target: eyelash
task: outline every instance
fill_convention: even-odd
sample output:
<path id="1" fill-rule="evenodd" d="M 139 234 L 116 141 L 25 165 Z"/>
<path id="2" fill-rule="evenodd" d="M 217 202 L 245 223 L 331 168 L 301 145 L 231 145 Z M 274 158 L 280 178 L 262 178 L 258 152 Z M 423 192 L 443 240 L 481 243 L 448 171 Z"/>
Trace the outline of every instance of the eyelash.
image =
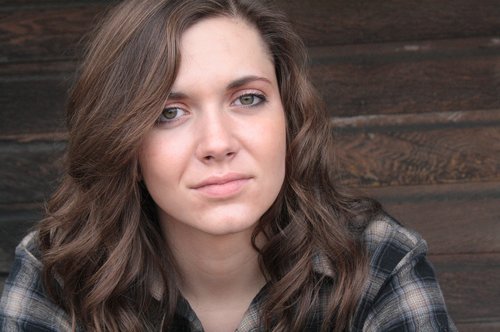
<path id="1" fill-rule="evenodd" d="M 232 105 L 234 105 L 238 100 L 242 101 L 240 99 L 244 97 L 255 97 L 261 100 L 258 101 L 258 102 L 250 104 L 251 105 L 243 105 L 245 104 L 236 105 L 234 106 L 243 107 L 255 107 L 260 105 L 263 103 L 267 102 L 266 96 L 261 93 L 253 92 L 245 92 L 237 97 L 231 104 Z"/>
<path id="2" fill-rule="evenodd" d="M 266 96 L 261 93 L 253 92 L 245 92 L 234 99 L 230 106 L 234 106 L 247 108 L 256 107 L 266 102 L 267 102 Z M 177 114 L 173 119 L 169 119 L 164 116 L 165 111 L 173 110 L 177 110 L 183 112 L 184 114 L 189 113 L 180 107 L 174 106 L 172 107 L 165 107 L 159 117 L 157 121 L 158 124 L 170 124 L 180 120 L 178 119 L 184 115 L 177 116 Z M 256 103 L 251 103 L 253 104 L 247 105 L 241 104 L 241 98 L 250 96 L 259 99 Z M 240 101 L 240 105 L 235 105 L 236 101 Z"/>

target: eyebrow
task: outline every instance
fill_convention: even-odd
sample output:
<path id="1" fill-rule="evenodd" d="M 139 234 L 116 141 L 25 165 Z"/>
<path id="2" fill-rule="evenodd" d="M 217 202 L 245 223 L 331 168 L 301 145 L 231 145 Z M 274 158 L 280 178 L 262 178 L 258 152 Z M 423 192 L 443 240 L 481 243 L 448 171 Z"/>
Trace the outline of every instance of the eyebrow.
<path id="1" fill-rule="evenodd" d="M 251 82 L 257 81 L 261 81 L 265 82 L 269 84 L 272 84 L 270 80 L 264 77 L 252 75 L 249 75 L 235 80 L 231 82 L 227 85 L 226 90 L 230 90 L 234 89 L 239 88 Z M 188 97 L 185 93 L 172 91 L 168 96 L 168 100 L 178 100 L 187 99 Z"/>
<path id="2" fill-rule="evenodd" d="M 263 81 L 271 85 L 271 81 L 264 77 L 263 77 L 251 75 L 250 76 L 246 76 L 241 78 L 234 81 L 229 84 L 228 85 L 226 89 L 229 90 L 241 87 L 247 84 L 248 83 L 255 81 Z"/>

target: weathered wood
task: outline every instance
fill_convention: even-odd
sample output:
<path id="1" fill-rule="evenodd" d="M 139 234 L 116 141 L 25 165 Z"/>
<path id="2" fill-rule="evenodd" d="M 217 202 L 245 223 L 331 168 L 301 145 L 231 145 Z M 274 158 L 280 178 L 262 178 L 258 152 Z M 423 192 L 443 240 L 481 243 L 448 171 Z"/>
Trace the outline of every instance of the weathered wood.
<path id="1" fill-rule="evenodd" d="M 431 0 L 426 0 L 415 5 L 413 1 L 390 1 L 382 3 L 366 1 L 356 2 L 341 0 L 334 1 L 320 0 L 305 2 L 280 0 L 277 4 L 287 12 L 299 33 L 310 46 L 396 41 L 424 40 L 498 35 L 500 28 L 498 21 L 500 11 L 497 0 L 483 0 L 480 6 L 469 0 L 448 0 L 436 2 Z M 49 59 L 75 56 L 80 48 L 75 46 L 78 40 L 88 31 L 95 21 L 95 16 L 101 14 L 107 6 L 101 1 L 94 1 L 87 3 L 80 1 L 61 6 L 62 1 L 37 2 L 24 0 L 18 3 L 25 6 L 20 9 L 13 0 L 3 0 L 4 9 L 0 11 L 0 62 L 39 59 Z"/>
<path id="2" fill-rule="evenodd" d="M 469 0 L 447 0 L 435 1 L 431 0 L 415 1 L 372 1 L 326 0 L 298 1 L 278 0 L 278 4 L 288 13 L 296 29 L 309 45 L 348 44 L 360 44 L 370 42 L 402 41 L 439 39 L 498 35 L 500 28 L 500 7 L 497 0 L 484 0 L 479 3 Z"/>
<path id="3" fill-rule="evenodd" d="M 89 4 L 73 7 L 62 8 L 57 6 L 53 8 L 15 9 L 0 11 L 0 63 L 15 61 L 42 61 L 77 57 L 81 50 L 78 43 L 85 34 L 89 32 L 98 14 L 103 12 L 105 5 Z"/>
<path id="4" fill-rule="evenodd" d="M 311 71 L 313 81 L 323 96 L 331 114 L 337 116 L 390 113 L 403 113 L 489 109 L 500 109 L 500 81 L 497 68 L 500 61 L 500 38 L 482 38 L 467 40 L 451 40 L 342 46 L 311 49 L 312 64 Z"/>
<path id="5" fill-rule="evenodd" d="M 0 207 L 0 275 L 8 273 L 14 258 L 15 247 L 30 230 L 41 217 L 40 208 L 36 209 L 32 206 L 24 206 L 25 210 L 20 207 L 13 208 L 7 207 Z"/>
<path id="6" fill-rule="evenodd" d="M 0 125 L 1 136 L 29 133 L 61 131 L 65 131 L 64 111 L 64 105 L 68 86 L 62 82 L 61 78 L 57 77 L 41 77 L 39 78 L 25 78 L 14 81 L 0 81 L 0 102 L 3 106 L 0 112 L 3 119 Z"/>
<path id="7" fill-rule="evenodd" d="M 481 322 L 500 322 L 500 253 L 491 253 L 493 254 L 469 255 L 444 255 L 430 256 L 430 260 L 434 264 L 449 311 L 452 317 L 458 322 L 470 323 Z"/>
<path id="8" fill-rule="evenodd" d="M 456 324 L 457 326 L 458 331 L 463 332 L 485 332 L 500 331 L 500 321 L 496 321 L 494 322 L 488 322 L 480 323 L 482 322 L 472 323 L 462 323 Z"/>
<path id="9" fill-rule="evenodd" d="M 100 4 L 108 4 L 112 2 L 118 2 L 118 0 L 0 0 L 0 10 L 7 10 L 14 7 L 18 9 L 27 7 L 31 8 L 35 7 L 40 8 L 44 8 L 56 6 L 59 7 L 81 5 L 86 5 L 95 3 Z"/>
<path id="10" fill-rule="evenodd" d="M 398 186 L 375 188 L 364 190 L 368 195 L 380 201 L 387 212 L 406 226 L 419 232 L 427 242 L 431 254 L 466 254 L 490 252 L 500 252 L 500 182 L 482 182 L 445 185 Z"/>
<path id="11" fill-rule="evenodd" d="M 59 62 L 12 64 L 0 65 L 0 103 L 2 107 L 0 111 L 3 120 L 0 124 L 0 140 L 13 135 L 34 134 L 44 134 L 52 132 L 65 132 L 64 107 L 67 93 L 75 75 L 76 67 L 75 62 Z"/>
<path id="12" fill-rule="evenodd" d="M 468 124 L 466 112 L 460 112 L 447 114 L 437 113 L 433 115 L 418 114 L 403 116 L 399 115 L 344 118 L 333 118 L 333 124 L 337 131 L 336 138 L 336 149 L 338 162 L 340 166 L 339 177 L 343 183 L 353 186 L 372 186 L 428 184 L 480 181 L 496 181 L 500 179 L 500 111 L 490 110 L 487 116 L 489 120 L 482 124 L 479 119 Z M 484 116 L 484 111 L 471 115 L 471 118 Z"/>
<path id="13" fill-rule="evenodd" d="M 0 275 L 0 294 L 2 294 L 6 278 L 7 278 L 7 275 L 1 274 Z"/>
<path id="14" fill-rule="evenodd" d="M 61 159 L 65 146 L 64 142 L 39 141 L 26 143 L 10 141 L 11 142 L 0 142 L 0 178 L 0 204 L 13 204 L 39 202 L 44 200 L 51 191 L 55 188 L 57 175 L 60 173 Z"/>

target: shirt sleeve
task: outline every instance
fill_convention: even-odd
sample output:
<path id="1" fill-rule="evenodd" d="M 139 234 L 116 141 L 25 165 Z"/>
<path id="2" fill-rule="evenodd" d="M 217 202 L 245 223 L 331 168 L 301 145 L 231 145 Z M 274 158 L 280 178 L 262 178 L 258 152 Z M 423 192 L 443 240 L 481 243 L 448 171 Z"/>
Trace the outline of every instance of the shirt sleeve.
<path id="1" fill-rule="evenodd" d="M 14 263 L 9 276 L 6 281 L 0 303 L 0 330 L 4 332 L 18 332 L 22 331 L 41 332 L 71 331 L 71 324 L 67 314 L 59 307 L 48 298 L 44 291 L 41 279 L 41 263 L 30 250 L 34 243 L 35 233 L 31 233 L 17 246 Z"/>
<path id="2" fill-rule="evenodd" d="M 362 322 L 362 331 L 372 332 L 377 331 L 391 332 L 430 331 L 456 331 L 456 328 L 448 314 L 444 299 L 433 269 L 426 257 L 427 243 L 416 233 L 395 224 L 386 229 L 381 241 L 377 241 L 371 263 L 371 277 L 372 281 L 368 296 L 364 301 L 363 305 L 364 318 Z"/>

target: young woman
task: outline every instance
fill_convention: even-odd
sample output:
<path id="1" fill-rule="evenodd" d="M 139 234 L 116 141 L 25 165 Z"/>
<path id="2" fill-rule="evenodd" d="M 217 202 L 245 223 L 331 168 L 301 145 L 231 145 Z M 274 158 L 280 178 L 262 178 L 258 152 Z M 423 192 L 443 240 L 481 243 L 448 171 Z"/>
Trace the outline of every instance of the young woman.
<path id="1" fill-rule="evenodd" d="M 387 216 L 375 201 L 342 193 L 336 184 L 332 160 L 332 139 L 328 119 L 307 77 L 305 48 L 285 18 L 277 11 L 254 0 L 145 0 L 121 2 L 104 20 L 90 46 L 67 106 L 69 138 L 66 169 L 62 185 L 51 199 L 45 220 L 17 248 L 15 265 L 5 287 L 0 307 L 1 331 L 370 331 L 453 331 L 437 281 L 426 258 L 426 244 L 416 233 L 403 228 Z"/>

